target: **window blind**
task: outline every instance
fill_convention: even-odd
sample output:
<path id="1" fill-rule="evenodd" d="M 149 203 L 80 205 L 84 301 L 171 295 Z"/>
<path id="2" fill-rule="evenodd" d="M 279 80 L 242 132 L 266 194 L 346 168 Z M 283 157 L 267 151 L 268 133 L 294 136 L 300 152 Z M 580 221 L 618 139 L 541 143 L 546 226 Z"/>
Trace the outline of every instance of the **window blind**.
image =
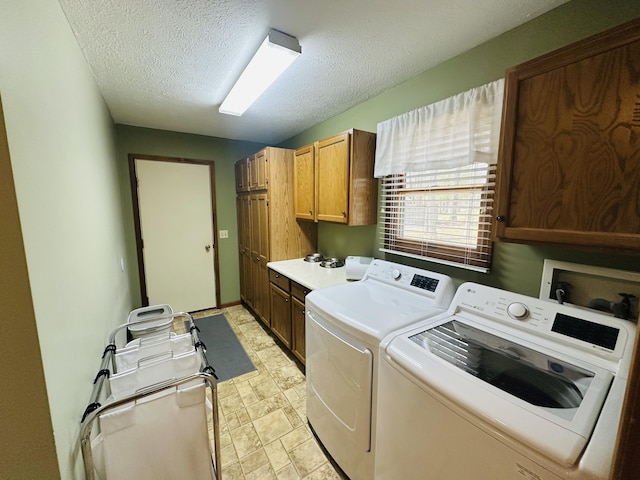
<path id="1" fill-rule="evenodd" d="M 492 213 L 502 100 L 503 81 L 499 80 L 382 123 L 378 125 L 378 147 L 382 146 L 379 157 L 376 152 L 376 176 L 383 176 L 379 218 L 381 251 L 458 266 L 484 272 L 490 268 L 492 246 L 491 237 Z"/>
<path id="2" fill-rule="evenodd" d="M 447 170 L 439 170 L 388 176 L 383 179 L 382 186 L 380 217 L 381 251 L 465 267 L 480 271 L 488 271 L 491 259 L 491 222 L 495 181 L 495 165 L 475 163 L 468 166 Z"/>

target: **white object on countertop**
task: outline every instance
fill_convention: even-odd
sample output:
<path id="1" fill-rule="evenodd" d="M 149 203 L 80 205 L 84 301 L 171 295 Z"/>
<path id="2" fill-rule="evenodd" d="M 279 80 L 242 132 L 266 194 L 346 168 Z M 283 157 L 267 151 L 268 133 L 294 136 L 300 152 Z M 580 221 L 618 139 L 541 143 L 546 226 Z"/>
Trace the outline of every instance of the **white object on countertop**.
<path id="1" fill-rule="evenodd" d="M 346 272 L 346 280 L 360 280 L 364 275 L 366 271 L 373 259 L 372 257 L 354 256 L 347 256 L 345 260 Z"/>

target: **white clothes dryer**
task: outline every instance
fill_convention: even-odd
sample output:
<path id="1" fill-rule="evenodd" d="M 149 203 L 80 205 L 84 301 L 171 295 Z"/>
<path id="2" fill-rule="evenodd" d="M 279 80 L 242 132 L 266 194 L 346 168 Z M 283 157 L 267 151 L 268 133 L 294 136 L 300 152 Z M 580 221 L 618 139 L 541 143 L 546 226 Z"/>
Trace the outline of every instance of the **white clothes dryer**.
<path id="1" fill-rule="evenodd" d="M 377 413 L 378 418 L 375 475 L 377 479 L 454 480 L 472 478 L 476 480 L 603 480 L 609 478 L 635 338 L 635 324 L 593 311 L 582 310 L 472 283 L 465 283 L 459 287 L 447 313 L 393 333 L 381 342 Z"/>
<path id="2" fill-rule="evenodd" d="M 306 361 L 307 415 L 310 425 L 325 448 L 340 467 L 353 480 L 367 480 L 373 478 L 375 447 L 375 418 L 379 343 L 384 337 L 395 330 L 446 311 L 455 292 L 451 278 L 437 273 L 381 260 L 373 260 L 361 280 L 310 292 L 305 299 L 306 321 Z"/>

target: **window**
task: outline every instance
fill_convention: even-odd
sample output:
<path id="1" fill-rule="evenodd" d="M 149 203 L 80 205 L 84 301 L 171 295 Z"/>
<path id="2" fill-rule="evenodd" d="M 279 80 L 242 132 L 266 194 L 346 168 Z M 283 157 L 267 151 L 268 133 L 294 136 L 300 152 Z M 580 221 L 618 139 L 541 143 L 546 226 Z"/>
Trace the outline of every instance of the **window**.
<path id="1" fill-rule="evenodd" d="M 444 263 L 487 272 L 491 261 L 491 219 L 502 97 L 503 81 L 495 82 L 384 122 L 378 125 L 376 164 L 376 177 L 383 177 L 380 215 L 381 251 Z"/>
<path id="2" fill-rule="evenodd" d="M 463 264 L 482 268 L 490 263 L 491 246 L 490 231 L 495 167 L 487 164 L 475 164 L 450 170 L 438 170 L 389 176 L 384 179 L 381 205 L 382 251 Z"/>

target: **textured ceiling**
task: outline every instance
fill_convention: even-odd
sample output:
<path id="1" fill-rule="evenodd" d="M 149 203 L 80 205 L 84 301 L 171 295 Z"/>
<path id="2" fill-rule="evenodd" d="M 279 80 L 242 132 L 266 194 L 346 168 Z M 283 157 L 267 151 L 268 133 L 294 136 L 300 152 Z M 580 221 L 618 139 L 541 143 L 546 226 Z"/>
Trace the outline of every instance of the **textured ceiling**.
<path id="1" fill-rule="evenodd" d="M 116 123 L 182 132 L 275 144 L 340 113 L 438 64 L 515 27 L 567 1 L 565 0 L 249 0 L 59 0 L 65 14 Z M 298 38 L 303 53 L 275 84 L 240 118 L 217 113 L 219 105 L 271 27 Z"/>

